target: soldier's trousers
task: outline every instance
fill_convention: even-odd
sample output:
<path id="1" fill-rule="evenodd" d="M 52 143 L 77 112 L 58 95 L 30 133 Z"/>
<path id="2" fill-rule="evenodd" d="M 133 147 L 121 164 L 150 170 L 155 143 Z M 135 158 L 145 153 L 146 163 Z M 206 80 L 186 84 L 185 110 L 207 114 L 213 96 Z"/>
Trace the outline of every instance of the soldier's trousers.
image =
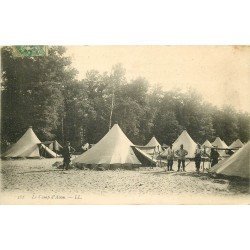
<path id="1" fill-rule="evenodd" d="M 182 168 L 184 172 L 185 170 L 185 160 L 178 160 L 178 171 L 180 171 L 180 168 L 182 164 Z"/>
<path id="2" fill-rule="evenodd" d="M 168 171 L 171 171 L 173 166 L 173 160 L 171 159 L 167 161 L 167 165 Z"/>

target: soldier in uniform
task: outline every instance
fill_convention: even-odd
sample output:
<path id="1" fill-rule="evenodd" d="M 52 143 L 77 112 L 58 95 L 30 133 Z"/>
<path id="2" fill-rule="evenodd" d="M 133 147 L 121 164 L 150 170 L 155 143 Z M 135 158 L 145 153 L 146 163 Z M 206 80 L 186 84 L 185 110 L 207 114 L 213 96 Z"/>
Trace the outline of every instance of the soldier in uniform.
<path id="1" fill-rule="evenodd" d="M 172 167 L 173 167 L 174 154 L 174 150 L 172 148 L 172 143 L 169 148 L 167 150 L 167 170 L 169 171 L 173 171 Z"/>
<path id="2" fill-rule="evenodd" d="M 211 167 L 212 167 L 218 163 L 218 159 L 220 155 L 219 154 L 216 148 L 211 148 L 210 158 L 211 160 Z"/>
<path id="3" fill-rule="evenodd" d="M 178 158 L 178 169 L 177 171 L 179 172 L 181 168 L 181 164 L 182 165 L 182 169 L 185 173 L 185 164 L 186 156 L 188 153 L 186 149 L 185 151 L 183 144 L 180 145 L 180 150 L 179 148 L 176 152 L 176 154 Z"/>
<path id="4" fill-rule="evenodd" d="M 202 156 L 202 152 L 200 144 L 197 144 L 197 147 L 195 151 L 195 156 L 194 161 L 195 159 L 196 172 L 199 172 L 200 171 L 200 167 Z"/>
<path id="5" fill-rule="evenodd" d="M 71 157 L 73 152 L 73 148 L 70 146 L 70 142 L 68 141 L 67 141 L 65 146 L 64 146 L 62 150 L 63 162 L 63 169 L 68 170 L 69 168 L 70 163 L 71 161 Z"/>

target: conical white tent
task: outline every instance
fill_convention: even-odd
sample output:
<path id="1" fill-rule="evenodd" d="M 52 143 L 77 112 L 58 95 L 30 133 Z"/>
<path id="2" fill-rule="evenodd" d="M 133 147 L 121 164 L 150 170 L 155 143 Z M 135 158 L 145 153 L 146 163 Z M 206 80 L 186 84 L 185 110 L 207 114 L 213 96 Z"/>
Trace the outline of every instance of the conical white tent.
<path id="1" fill-rule="evenodd" d="M 213 147 L 209 140 L 206 140 L 202 145 L 202 147 L 211 147 L 209 148 Z"/>
<path id="2" fill-rule="evenodd" d="M 206 151 L 206 153 L 210 154 L 211 150 L 212 146 L 213 147 L 209 140 L 207 140 L 202 144 L 202 148 Z"/>
<path id="3" fill-rule="evenodd" d="M 240 148 L 244 146 L 244 144 L 240 141 L 242 140 L 238 139 L 234 141 L 229 147 L 230 149 L 233 148 Z"/>
<path id="4" fill-rule="evenodd" d="M 29 127 L 29 128 L 21 138 L 11 147 L 3 154 L 2 153 L 2 157 L 7 158 L 15 158 L 22 157 L 33 158 L 40 157 L 39 146 L 40 145 L 47 154 L 52 157 L 56 157 L 56 154 L 48 148 L 43 145 L 36 135 L 32 129 L 32 127 Z"/>
<path id="5" fill-rule="evenodd" d="M 153 136 L 149 142 L 143 147 L 141 147 L 141 150 L 148 154 L 153 155 L 153 154 L 157 155 L 157 154 L 162 152 L 162 148 L 160 144 L 157 139 Z"/>
<path id="6" fill-rule="evenodd" d="M 141 165 L 141 163 L 136 156 L 132 148 L 133 144 L 126 136 L 121 129 L 117 123 L 112 128 L 95 146 L 91 148 L 87 151 L 73 160 L 73 163 L 79 164 L 94 165 L 112 165 L 116 164 L 123 165 Z"/>
<path id="7" fill-rule="evenodd" d="M 211 144 L 214 146 L 220 148 L 228 148 L 228 147 L 225 142 L 218 137 L 216 137 L 215 141 Z"/>
<path id="8" fill-rule="evenodd" d="M 213 146 L 218 148 L 227 149 L 228 149 L 228 147 L 224 141 L 223 141 L 218 137 L 217 136 L 215 140 L 212 144 Z M 220 155 L 220 156 L 224 157 L 228 156 L 225 151 L 226 150 L 218 150 L 218 152 Z"/>
<path id="9" fill-rule="evenodd" d="M 144 146 L 149 147 L 154 147 L 161 146 L 157 139 L 156 139 L 154 135 L 149 142 Z"/>
<path id="10" fill-rule="evenodd" d="M 190 136 L 186 130 L 185 129 L 173 144 L 173 148 L 175 151 L 179 149 L 181 144 L 183 144 L 185 150 L 189 151 L 188 152 L 187 158 L 194 158 L 195 156 L 195 151 L 197 147 L 197 145 Z"/>
<path id="11" fill-rule="evenodd" d="M 220 162 L 211 169 L 210 171 L 215 173 L 227 175 L 232 176 L 237 176 L 245 178 L 250 178 L 250 142 L 249 142 L 241 148 L 230 157 L 222 162 Z"/>

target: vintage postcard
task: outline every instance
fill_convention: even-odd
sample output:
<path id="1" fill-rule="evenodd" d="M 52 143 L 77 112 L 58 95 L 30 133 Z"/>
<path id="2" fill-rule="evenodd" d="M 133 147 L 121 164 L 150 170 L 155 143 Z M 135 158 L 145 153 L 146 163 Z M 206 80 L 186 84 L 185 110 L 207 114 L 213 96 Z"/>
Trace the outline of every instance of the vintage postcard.
<path id="1" fill-rule="evenodd" d="M 14 45 L 1 47 L 1 181 L 0 204 L 250 204 L 250 46 L 56 46 Z"/>

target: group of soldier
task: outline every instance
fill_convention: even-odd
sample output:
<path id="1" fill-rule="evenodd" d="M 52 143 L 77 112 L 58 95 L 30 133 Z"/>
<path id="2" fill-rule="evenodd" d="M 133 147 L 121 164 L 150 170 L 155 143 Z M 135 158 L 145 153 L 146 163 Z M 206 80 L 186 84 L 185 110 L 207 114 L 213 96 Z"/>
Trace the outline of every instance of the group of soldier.
<path id="1" fill-rule="evenodd" d="M 173 171 L 173 163 L 175 158 L 177 158 L 178 166 L 177 172 L 181 171 L 181 170 L 185 172 L 186 162 L 186 156 L 188 155 L 188 151 L 185 149 L 183 144 L 181 144 L 179 149 L 175 151 L 172 145 L 169 146 L 166 150 L 167 163 L 167 167 L 166 171 Z M 216 148 L 211 148 L 211 151 L 209 155 L 206 151 L 206 149 L 202 149 L 200 144 L 197 144 L 197 147 L 195 151 L 195 156 L 194 158 L 196 170 L 198 172 L 200 171 L 201 163 L 205 158 L 209 158 L 211 163 L 211 167 L 212 167 L 218 163 L 219 157 L 220 156 Z"/>

